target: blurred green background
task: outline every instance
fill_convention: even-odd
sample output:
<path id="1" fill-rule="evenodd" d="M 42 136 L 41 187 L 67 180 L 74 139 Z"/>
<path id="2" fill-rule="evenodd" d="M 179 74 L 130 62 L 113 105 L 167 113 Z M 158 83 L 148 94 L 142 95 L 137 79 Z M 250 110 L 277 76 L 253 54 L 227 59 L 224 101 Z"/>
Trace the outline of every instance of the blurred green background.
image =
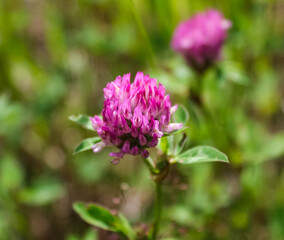
<path id="1" fill-rule="evenodd" d="M 204 164 L 173 168 L 165 183 L 164 194 L 165 209 L 161 231 L 163 237 L 174 237 L 178 239 L 229 239 L 284 240 L 284 39 L 284 2 L 280 0 L 230 0 L 226 1 L 166 0 L 72 0 L 68 1 L 50 0 L 1 0 L 0 5 L 0 240 L 41 239 L 92 240 L 96 239 L 113 240 L 118 239 L 115 235 L 92 229 L 77 216 L 72 209 L 72 202 L 79 200 L 101 204 L 115 211 L 122 211 L 137 228 L 146 229 L 151 220 L 153 208 L 154 188 L 146 168 L 139 158 L 128 157 L 115 166 L 111 165 L 108 150 L 96 155 L 90 152 L 71 155 L 78 141 L 93 135 L 68 120 L 68 115 L 81 113 L 91 115 L 100 113 L 103 103 L 103 87 L 117 76 L 129 72 L 143 71 L 163 83 L 171 94 L 172 102 L 187 106 L 190 112 L 189 145 L 206 144 L 217 147 L 229 156 L 231 164 Z M 191 87 L 196 78 L 192 70 L 168 47 L 175 26 L 195 13 L 212 7 L 220 10 L 232 23 L 221 61 L 201 78 L 203 90 L 199 93 L 204 103 L 202 107 L 196 105 L 191 99 Z"/>

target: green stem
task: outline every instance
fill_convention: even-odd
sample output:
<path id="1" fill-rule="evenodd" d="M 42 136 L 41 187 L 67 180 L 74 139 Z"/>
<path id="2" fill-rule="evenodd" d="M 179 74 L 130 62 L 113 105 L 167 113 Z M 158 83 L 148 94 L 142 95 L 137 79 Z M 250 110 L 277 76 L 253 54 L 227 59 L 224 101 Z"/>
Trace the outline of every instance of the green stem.
<path id="1" fill-rule="evenodd" d="M 131 10 L 133 14 L 137 24 L 140 32 L 143 38 L 144 38 L 145 46 L 146 46 L 149 53 L 150 58 L 149 58 L 151 65 L 152 68 L 155 69 L 156 69 L 156 60 L 154 52 L 150 42 L 150 40 L 144 26 L 140 17 L 134 5 L 134 4 L 133 0 L 130 0 L 130 4 Z"/>
<path id="2" fill-rule="evenodd" d="M 152 174 L 158 174 L 159 172 L 159 171 L 155 166 L 154 162 L 153 161 L 150 157 L 146 158 L 143 158 L 143 160 L 145 164 L 149 170 Z"/>
<path id="3" fill-rule="evenodd" d="M 202 107 L 204 103 L 202 98 L 203 90 L 203 75 L 200 73 L 196 73 L 194 77 L 194 80 L 191 87 L 191 99 L 197 106 Z"/>
<path id="4" fill-rule="evenodd" d="M 161 219 L 162 213 L 162 187 L 161 183 L 156 182 L 156 192 L 155 209 L 155 218 L 154 222 L 153 237 L 152 239 L 155 240 L 157 239 L 159 231 Z"/>

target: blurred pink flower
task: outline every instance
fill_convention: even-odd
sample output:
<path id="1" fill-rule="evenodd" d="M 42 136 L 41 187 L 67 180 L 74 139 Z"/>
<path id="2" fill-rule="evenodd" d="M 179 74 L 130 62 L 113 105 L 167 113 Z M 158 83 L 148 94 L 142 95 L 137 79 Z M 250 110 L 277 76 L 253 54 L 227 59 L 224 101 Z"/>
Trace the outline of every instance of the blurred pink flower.
<path id="1" fill-rule="evenodd" d="M 171 46 L 173 50 L 183 55 L 187 61 L 196 71 L 201 72 L 210 66 L 213 62 L 217 60 L 220 55 L 221 49 L 227 35 L 227 31 L 231 26 L 231 22 L 223 17 L 221 13 L 213 9 L 211 9 L 204 12 L 196 14 L 191 18 L 185 21 L 180 23 L 175 30 L 171 43 Z"/>
<path id="2" fill-rule="evenodd" d="M 118 152 L 111 152 L 109 155 L 115 157 L 112 163 L 116 164 L 125 154 L 140 155 L 144 158 L 148 158 L 149 152 L 145 149 L 155 147 L 158 143 L 158 139 L 162 137 L 165 132 L 169 132 L 181 128 L 183 124 L 175 123 L 170 123 L 170 115 L 176 110 L 177 106 L 171 106 L 170 96 L 166 94 L 165 88 L 160 83 L 157 87 L 156 79 L 143 74 L 143 72 L 138 72 L 133 83 L 130 83 L 130 73 L 124 75 L 123 77 L 119 76 L 112 82 L 108 83 L 104 90 L 104 107 L 102 111 L 102 118 L 98 116 L 90 118 L 93 124 L 94 129 L 102 139 L 103 141 L 93 146 L 93 152 L 99 152 L 105 145 L 113 145 L 121 150 Z"/>

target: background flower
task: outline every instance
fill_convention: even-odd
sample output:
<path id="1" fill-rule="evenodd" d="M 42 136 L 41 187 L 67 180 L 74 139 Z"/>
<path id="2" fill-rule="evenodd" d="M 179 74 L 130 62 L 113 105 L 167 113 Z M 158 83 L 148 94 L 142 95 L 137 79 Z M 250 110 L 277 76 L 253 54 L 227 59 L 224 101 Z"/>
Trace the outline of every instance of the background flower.
<path id="1" fill-rule="evenodd" d="M 208 11 L 196 14 L 191 18 L 185 21 L 180 23 L 177 27 L 174 33 L 171 44 L 172 48 L 176 51 L 182 54 L 190 65 L 198 71 L 203 71 L 215 61 L 218 59 L 223 43 L 226 38 L 227 32 L 231 25 L 230 21 L 223 18 L 222 14 L 216 10 L 210 9 Z"/>

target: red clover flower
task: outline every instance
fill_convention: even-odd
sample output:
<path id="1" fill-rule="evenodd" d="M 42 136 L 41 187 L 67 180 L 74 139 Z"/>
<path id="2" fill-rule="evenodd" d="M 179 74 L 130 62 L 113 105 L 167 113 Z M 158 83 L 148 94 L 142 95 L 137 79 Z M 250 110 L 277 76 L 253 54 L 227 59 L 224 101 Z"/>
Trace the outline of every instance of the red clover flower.
<path id="1" fill-rule="evenodd" d="M 221 49 L 224 42 L 226 38 L 227 31 L 231 26 L 231 22 L 223 17 L 221 13 L 213 9 L 194 15 L 193 17 L 183 22 L 178 25 L 175 31 L 171 42 L 171 46 L 173 50 L 183 55 L 188 63 L 190 65 L 199 72 L 203 71 L 219 58 Z"/>
<path id="2" fill-rule="evenodd" d="M 104 90 L 104 106 L 102 112 L 102 117 L 95 115 L 91 120 L 94 129 L 103 140 L 93 146 L 93 152 L 99 152 L 106 146 L 115 146 L 121 151 L 117 152 L 111 152 L 110 156 L 115 157 L 113 163 L 118 163 L 121 158 L 125 155 L 123 154 L 140 155 L 144 158 L 148 158 L 149 152 L 145 149 L 155 147 L 158 143 L 158 141 L 164 134 L 182 128 L 182 123 L 170 123 L 171 114 L 176 111 L 177 105 L 171 106 L 170 96 L 166 94 L 164 86 L 160 84 L 157 87 L 157 82 L 155 78 L 150 78 L 149 75 L 144 75 L 143 72 L 138 72 L 133 83 L 130 83 L 130 73 L 124 75 L 123 77 L 119 76 L 113 81 L 107 84 Z"/>

